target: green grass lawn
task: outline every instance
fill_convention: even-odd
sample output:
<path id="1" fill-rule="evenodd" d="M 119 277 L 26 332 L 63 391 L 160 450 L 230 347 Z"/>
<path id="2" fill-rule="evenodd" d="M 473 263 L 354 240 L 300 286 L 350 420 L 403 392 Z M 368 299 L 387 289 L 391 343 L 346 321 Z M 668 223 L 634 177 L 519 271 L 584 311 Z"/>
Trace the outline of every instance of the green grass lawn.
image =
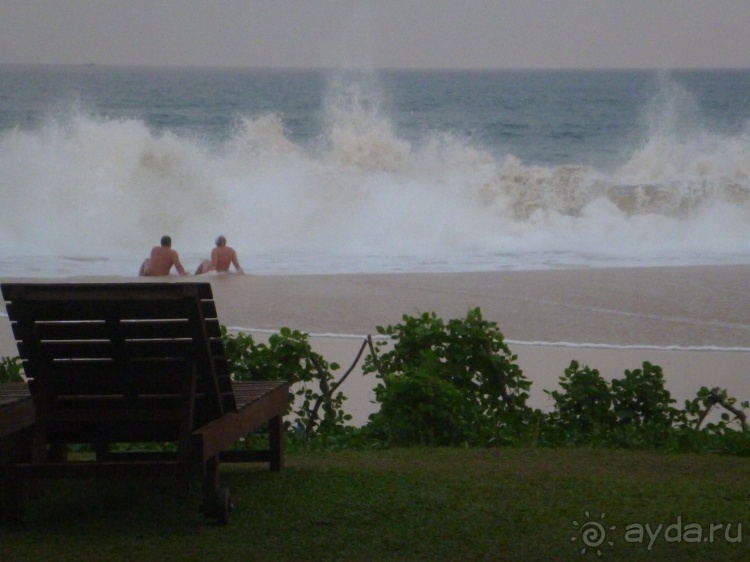
<path id="1" fill-rule="evenodd" d="M 584 449 L 394 449 L 381 451 L 351 451 L 289 455 L 284 472 L 272 473 L 253 465 L 224 466 L 223 483 L 231 488 L 236 505 L 228 526 L 220 527 L 198 513 L 198 488 L 186 498 L 172 479 L 75 480 L 47 483 L 42 498 L 28 502 L 28 511 L 22 524 L 0 524 L 0 562 L 27 561 L 193 560 L 197 561 L 312 560 L 750 560 L 750 458 Z"/>

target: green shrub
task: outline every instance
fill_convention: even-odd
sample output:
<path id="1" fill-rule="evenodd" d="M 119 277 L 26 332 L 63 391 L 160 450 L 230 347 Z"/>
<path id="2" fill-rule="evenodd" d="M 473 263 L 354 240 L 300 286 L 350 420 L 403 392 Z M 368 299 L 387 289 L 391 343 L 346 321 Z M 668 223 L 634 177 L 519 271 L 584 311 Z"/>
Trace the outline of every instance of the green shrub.
<path id="1" fill-rule="evenodd" d="M 370 430 L 372 436 L 379 436 L 392 445 L 418 444 L 434 446 L 457 444 L 470 438 L 471 427 L 470 420 L 466 419 L 464 394 L 454 385 L 438 377 L 430 366 L 425 365 L 402 376 L 387 375 L 385 384 L 377 386 L 376 391 L 377 400 L 381 405 L 379 414 L 374 416 Z"/>
<path id="2" fill-rule="evenodd" d="M 738 402 L 736 398 L 729 396 L 726 389 L 716 388 L 709 389 L 704 386 L 697 393 L 696 398 L 685 401 L 685 409 L 680 412 L 678 427 L 678 450 L 702 453 L 718 453 L 739 456 L 750 456 L 750 432 L 745 411 L 750 405 L 748 401 Z M 718 408 L 722 409 L 719 419 L 704 424 L 712 410 Z"/>
<path id="3" fill-rule="evenodd" d="M 626 371 L 623 379 L 613 379 L 611 384 L 602 378 L 598 370 L 585 366 L 581 366 L 573 360 L 560 380 L 561 391 L 546 391 L 554 400 L 555 410 L 548 415 L 548 441 L 578 444 L 613 446 L 624 448 L 637 448 L 662 446 L 670 439 L 673 423 L 679 417 L 677 411 L 671 405 L 674 401 L 666 389 L 661 368 L 644 362 L 641 369 Z"/>
<path id="4" fill-rule="evenodd" d="M 3 357 L 0 361 L 0 383 L 24 382 L 22 363 L 20 357 Z"/>
<path id="5" fill-rule="evenodd" d="M 554 410 L 549 416 L 550 422 L 574 441 L 586 440 L 600 437 L 614 428 L 616 420 L 612 407 L 613 399 L 609 383 L 601 377 L 599 371 L 586 366 L 580 367 L 577 361 L 571 361 L 559 383 L 564 392 L 544 390 L 554 401 Z"/>
<path id="6" fill-rule="evenodd" d="M 675 402 L 668 390 L 664 386 L 664 377 L 661 367 L 644 362 L 641 369 L 637 369 L 633 371 L 626 370 L 624 379 L 614 379 L 611 385 L 613 400 L 614 412 L 618 425 L 623 426 L 629 425 L 639 427 L 651 426 L 660 427 L 671 427 L 677 418 L 678 412 L 672 406 Z"/>
<path id="7" fill-rule="evenodd" d="M 339 369 L 339 364 L 329 363 L 320 355 L 312 351 L 307 334 L 285 328 L 270 336 L 267 344 L 257 344 L 249 333 L 230 334 L 222 326 L 222 337 L 233 380 L 246 381 L 286 380 L 291 388 L 289 412 L 293 410 L 297 417 L 296 434 L 307 437 L 340 429 L 352 417 L 342 409 L 346 398 L 342 392 L 337 392 L 340 382 L 335 382 L 332 372 Z M 288 419 L 285 423 L 288 428 L 291 424 Z"/>
<path id="8" fill-rule="evenodd" d="M 700 430 L 703 423 L 712 409 L 718 406 L 724 409 L 718 422 L 707 424 L 704 429 L 710 433 L 720 435 L 739 428 L 743 433 L 748 433 L 748 426 L 745 411 L 750 405 L 749 401 L 744 401 L 738 404 L 736 398 L 728 396 L 726 389 L 714 388 L 710 390 L 704 386 L 698 392 L 696 398 L 690 401 L 686 401 L 683 421 L 686 426 L 691 426 L 696 430 Z"/>
<path id="9" fill-rule="evenodd" d="M 433 313 L 414 317 L 405 315 L 399 325 L 377 328 L 378 333 L 391 339 L 393 345 L 389 351 L 381 353 L 387 341 L 378 342 L 362 367 L 365 373 L 375 373 L 380 380 L 375 392 L 381 410 L 370 416 L 370 429 L 394 443 L 431 443 L 445 445 L 468 444 L 487 444 L 506 438 L 531 412 L 526 403 L 531 383 L 525 378 L 496 323 L 484 320 L 478 307 L 469 311 L 464 319 L 452 319 L 446 324 Z"/>
<path id="10" fill-rule="evenodd" d="M 573 361 L 560 379 L 562 391 L 546 392 L 554 398 L 555 408 L 542 423 L 540 442 L 549 445 L 567 444 L 624 448 L 645 448 L 689 452 L 718 452 L 739 455 L 750 455 L 750 439 L 744 411 L 748 403 L 737 404 L 736 399 L 727 396 L 726 390 L 702 388 L 695 399 L 687 401 L 684 411 L 673 407 L 675 401 L 664 387 L 664 376 L 660 367 L 644 362 L 641 369 L 626 370 L 624 378 L 612 380 L 611 385 L 601 377 L 598 371 Z M 700 427 L 713 407 L 723 407 L 725 411 L 718 422 L 712 422 Z"/>
<path id="11" fill-rule="evenodd" d="M 291 388 L 288 413 L 296 414 L 295 424 L 284 422 L 292 434 L 302 438 L 303 447 L 316 446 L 331 448 L 420 444 L 440 446 L 532 445 L 553 446 L 584 445 L 750 456 L 750 433 L 745 412 L 750 403 L 730 397 L 725 389 L 702 387 L 694 399 L 686 401 L 684 410 L 677 409 L 669 392 L 665 389 L 662 369 L 645 361 L 639 369 L 624 371 L 624 377 L 608 383 L 596 370 L 572 361 L 560 379 L 561 390 L 543 391 L 552 397 L 555 407 L 549 414 L 526 406 L 531 383 L 523 374 L 496 323 L 484 320 L 478 307 L 470 309 L 465 318 L 445 322 L 432 312 L 416 316 L 403 315 L 400 325 L 376 328 L 383 338 L 376 344 L 368 337 L 353 365 L 337 382 L 333 375 L 340 367 L 312 351 L 307 334 L 285 328 L 270 336 L 267 344 L 257 344 L 249 333 L 229 334 L 222 325 L 222 340 L 233 380 L 286 380 Z M 363 372 L 379 378 L 374 394 L 380 407 L 363 429 L 346 426 L 352 417 L 343 410 L 346 398 L 339 388 L 356 364 L 367 342 L 372 350 L 363 363 Z M 21 358 L 0 358 L 0 383 L 25 381 Z M 718 420 L 707 417 L 715 409 L 722 409 Z M 312 444 L 306 438 L 321 437 Z"/>

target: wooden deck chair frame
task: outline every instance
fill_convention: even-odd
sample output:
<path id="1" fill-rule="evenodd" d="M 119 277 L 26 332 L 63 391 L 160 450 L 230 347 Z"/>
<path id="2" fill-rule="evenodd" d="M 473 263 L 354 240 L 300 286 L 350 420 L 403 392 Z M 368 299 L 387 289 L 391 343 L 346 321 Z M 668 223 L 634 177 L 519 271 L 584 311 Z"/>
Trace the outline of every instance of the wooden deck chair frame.
<path id="1" fill-rule="evenodd" d="M 0 464 L 5 493 L 4 513 L 8 519 L 18 519 L 22 506 L 22 483 L 50 477 L 86 477 L 99 475 L 176 473 L 190 481 L 199 476 L 203 482 L 202 512 L 226 525 L 233 503 L 228 490 L 220 486 L 219 469 L 221 462 L 269 461 L 271 470 L 281 470 L 283 463 L 283 416 L 290 400 L 286 382 L 232 382 L 223 348 L 217 311 L 209 283 L 179 282 L 143 282 L 133 283 L 8 283 L 0 285 L 28 384 L 14 385 L 17 405 L 26 402 L 24 419 L 28 421 L 28 395 L 33 398 L 34 418 L 30 426 L 16 414 L 14 430 L 6 429 L 5 444 L 13 443 L 13 449 Z M 269 429 L 269 450 L 228 450 L 234 443 L 267 422 Z M 173 452 L 123 452 L 117 443 L 174 442 Z M 67 444 L 91 444 L 95 460 L 81 462 L 68 458 Z"/>

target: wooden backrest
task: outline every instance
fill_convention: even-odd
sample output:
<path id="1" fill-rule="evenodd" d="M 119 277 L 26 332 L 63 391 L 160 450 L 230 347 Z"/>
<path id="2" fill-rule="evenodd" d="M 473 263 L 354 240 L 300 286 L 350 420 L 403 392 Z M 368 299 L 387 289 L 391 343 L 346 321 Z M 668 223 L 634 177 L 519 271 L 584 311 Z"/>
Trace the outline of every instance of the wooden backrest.
<path id="1" fill-rule="evenodd" d="M 179 397 L 184 390 L 185 373 L 189 368 L 195 371 L 195 423 L 200 425 L 236 408 L 229 372 L 220 337 L 220 327 L 210 283 L 146 282 L 142 283 L 5 283 L 1 288 L 25 373 L 29 379 L 32 396 L 44 389 L 44 402 L 49 404 L 96 398 L 101 403 L 140 405 L 160 398 Z"/>

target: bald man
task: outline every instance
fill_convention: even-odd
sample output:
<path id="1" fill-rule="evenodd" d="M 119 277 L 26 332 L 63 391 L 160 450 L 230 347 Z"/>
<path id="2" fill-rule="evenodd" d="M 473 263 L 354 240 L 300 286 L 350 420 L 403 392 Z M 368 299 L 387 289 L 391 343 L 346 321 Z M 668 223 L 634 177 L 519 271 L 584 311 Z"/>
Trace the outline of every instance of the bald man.
<path id="1" fill-rule="evenodd" d="M 195 273 L 197 275 L 214 271 L 225 273 L 229 271 L 230 265 L 234 265 L 237 272 L 241 274 L 245 272 L 239 264 L 236 252 L 234 249 L 226 245 L 226 239 L 222 234 L 215 240 L 216 246 L 211 252 L 211 259 L 203 261 L 198 267 Z"/>

